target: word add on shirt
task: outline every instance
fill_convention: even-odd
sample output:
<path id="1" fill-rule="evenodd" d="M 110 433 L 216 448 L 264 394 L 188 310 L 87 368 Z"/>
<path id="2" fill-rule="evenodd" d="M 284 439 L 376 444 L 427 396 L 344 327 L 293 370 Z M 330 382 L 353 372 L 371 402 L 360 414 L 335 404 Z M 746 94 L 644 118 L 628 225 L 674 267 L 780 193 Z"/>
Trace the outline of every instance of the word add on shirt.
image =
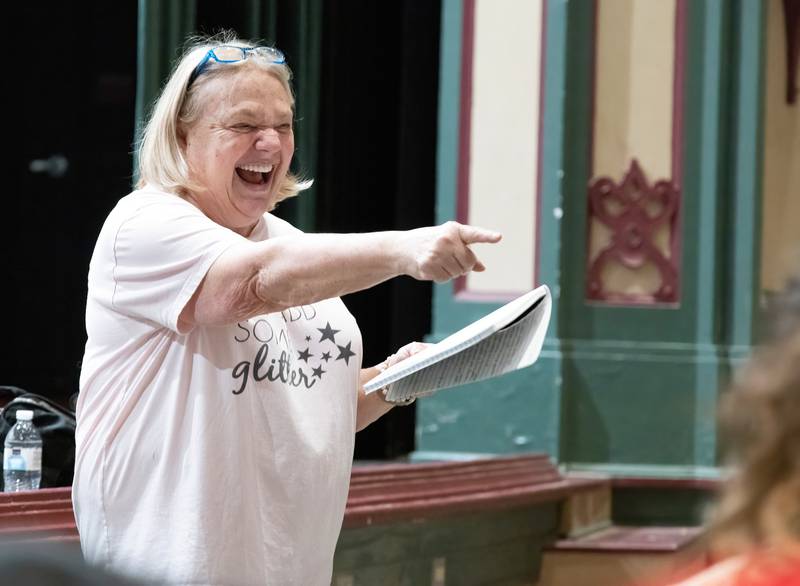
<path id="1" fill-rule="evenodd" d="M 214 261 L 229 247 L 244 243 L 243 237 L 215 223 L 182 198 L 149 188 L 122 198 L 101 230 L 90 266 L 86 321 L 88 335 L 77 408 L 76 465 L 73 498 L 83 553 L 89 561 L 113 570 L 167 584 L 260 585 L 330 585 L 334 549 L 341 528 L 350 477 L 356 421 L 357 389 L 362 353 L 358 325 L 338 298 L 222 326 L 186 328 L 178 323 L 179 315 Z M 248 239 L 256 240 L 300 234 L 296 229 L 267 213 Z"/>

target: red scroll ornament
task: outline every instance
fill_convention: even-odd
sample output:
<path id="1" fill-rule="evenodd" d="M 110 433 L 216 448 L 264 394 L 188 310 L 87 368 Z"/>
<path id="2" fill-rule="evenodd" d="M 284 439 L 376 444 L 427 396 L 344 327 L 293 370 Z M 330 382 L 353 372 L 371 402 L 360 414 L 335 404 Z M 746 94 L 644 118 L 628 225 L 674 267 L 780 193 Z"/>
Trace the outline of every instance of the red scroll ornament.
<path id="1" fill-rule="evenodd" d="M 589 221 L 596 219 L 612 230 L 610 241 L 588 264 L 587 277 L 587 296 L 588 300 L 633 303 L 676 302 L 678 298 L 678 276 L 674 230 L 679 204 L 679 189 L 672 180 L 661 180 L 650 186 L 638 162 L 634 158 L 621 184 L 616 183 L 608 177 L 600 177 L 589 185 Z M 621 292 L 609 292 L 603 287 L 602 270 L 607 264 L 617 262 L 630 269 L 639 269 L 649 262 L 657 268 L 661 277 L 661 284 L 653 294 L 632 294 Z M 668 226 L 672 253 L 668 259 L 654 243 L 654 235 L 662 225 Z"/>

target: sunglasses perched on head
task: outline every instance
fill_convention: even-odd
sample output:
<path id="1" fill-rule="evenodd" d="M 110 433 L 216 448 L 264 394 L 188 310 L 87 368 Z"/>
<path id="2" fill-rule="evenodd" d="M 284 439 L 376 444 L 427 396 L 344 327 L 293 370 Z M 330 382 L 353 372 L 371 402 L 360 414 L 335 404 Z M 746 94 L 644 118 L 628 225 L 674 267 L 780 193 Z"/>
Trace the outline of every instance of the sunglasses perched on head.
<path id="1" fill-rule="evenodd" d="M 211 48 L 198 65 L 194 69 L 188 81 L 187 87 L 191 86 L 198 76 L 202 74 L 207 68 L 211 60 L 220 63 L 235 63 L 243 61 L 252 56 L 257 56 L 266 59 L 269 63 L 278 64 L 285 64 L 285 58 L 282 52 L 272 47 L 244 47 L 229 45 L 225 45 Z"/>

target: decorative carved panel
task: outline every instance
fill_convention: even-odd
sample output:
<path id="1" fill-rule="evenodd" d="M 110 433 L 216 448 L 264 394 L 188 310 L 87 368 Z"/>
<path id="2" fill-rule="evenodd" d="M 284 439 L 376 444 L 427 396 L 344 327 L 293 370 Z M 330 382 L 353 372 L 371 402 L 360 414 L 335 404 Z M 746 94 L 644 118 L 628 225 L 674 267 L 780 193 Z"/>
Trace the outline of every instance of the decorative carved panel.
<path id="1" fill-rule="evenodd" d="M 587 300 L 630 303 L 676 302 L 678 298 L 678 276 L 675 231 L 680 198 L 680 190 L 673 180 L 660 180 L 651 185 L 638 162 L 634 159 L 622 181 L 618 183 L 608 177 L 597 178 L 589 186 L 589 220 L 590 231 L 601 225 L 610 233 L 605 243 L 589 260 L 587 270 Z M 654 290 L 646 293 L 634 293 L 614 290 L 604 278 L 604 271 L 615 264 L 633 271 L 641 271 L 648 265 L 655 267 L 659 280 Z M 668 240 L 666 247 L 657 243 L 657 235 L 665 232 Z"/>

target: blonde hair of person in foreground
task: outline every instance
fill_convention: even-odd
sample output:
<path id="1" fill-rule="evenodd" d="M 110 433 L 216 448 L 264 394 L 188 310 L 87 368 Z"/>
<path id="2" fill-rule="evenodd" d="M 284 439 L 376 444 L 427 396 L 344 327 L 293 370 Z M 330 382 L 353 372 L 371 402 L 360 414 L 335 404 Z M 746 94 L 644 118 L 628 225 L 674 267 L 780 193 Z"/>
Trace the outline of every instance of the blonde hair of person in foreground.
<path id="1" fill-rule="evenodd" d="M 728 447 L 734 474 L 724 487 L 711 528 L 711 543 L 715 556 L 724 560 L 676 586 L 800 586 L 800 327 L 796 327 L 776 343 L 759 350 L 734 382 L 730 390 L 724 395 L 721 406 L 721 419 L 725 442 Z"/>

